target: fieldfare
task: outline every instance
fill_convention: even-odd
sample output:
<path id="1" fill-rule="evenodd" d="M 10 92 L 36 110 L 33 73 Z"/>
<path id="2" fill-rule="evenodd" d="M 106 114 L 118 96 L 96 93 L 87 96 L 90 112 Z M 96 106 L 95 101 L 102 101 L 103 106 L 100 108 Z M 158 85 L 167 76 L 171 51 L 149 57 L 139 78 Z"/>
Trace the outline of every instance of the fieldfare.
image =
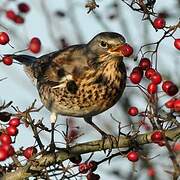
<path id="1" fill-rule="evenodd" d="M 13 58 L 23 64 L 26 72 L 36 84 L 41 100 L 44 105 L 51 113 L 50 119 L 52 126 L 52 139 L 51 143 L 54 143 L 54 125 L 57 119 L 57 114 L 76 117 L 83 117 L 85 121 L 94 127 L 103 137 L 108 135 L 97 126 L 97 125 L 92 122 L 92 117 L 112 107 L 120 98 L 126 86 L 126 69 L 123 60 L 123 55 L 121 48 L 125 43 L 125 38 L 120 34 L 113 32 L 103 32 L 98 34 L 86 44 L 81 44 L 70 46 L 65 49 L 56 51 L 37 58 L 27 55 L 12 55 Z"/>

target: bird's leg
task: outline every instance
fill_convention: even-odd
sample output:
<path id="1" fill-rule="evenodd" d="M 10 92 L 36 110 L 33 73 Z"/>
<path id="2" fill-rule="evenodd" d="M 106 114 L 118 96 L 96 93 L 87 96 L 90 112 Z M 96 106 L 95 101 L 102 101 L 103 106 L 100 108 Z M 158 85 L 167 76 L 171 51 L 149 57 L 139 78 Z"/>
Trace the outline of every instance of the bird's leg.
<path id="1" fill-rule="evenodd" d="M 50 151 L 53 151 L 51 152 L 55 151 L 56 147 L 54 140 L 54 137 L 55 125 L 57 118 L 57 114 L 54 112 L 52 112 L 50 116 L 51 126 L 51 138 L 50 147 Z"/>
<path id="2" fill-rule="evenodd" d="M 84 120 L 94 128 L 102 135 L 103 145 L 102 146 L 104 150 L 105 140 L 107 137 L 109 141 L 111 143 L 111 147 L 109 153 L 108 154 L 111 152 L 113 145 L 112 135 L 107 134 L 103 131 L 92 121 L 92 117 L 84 117 Z"/>

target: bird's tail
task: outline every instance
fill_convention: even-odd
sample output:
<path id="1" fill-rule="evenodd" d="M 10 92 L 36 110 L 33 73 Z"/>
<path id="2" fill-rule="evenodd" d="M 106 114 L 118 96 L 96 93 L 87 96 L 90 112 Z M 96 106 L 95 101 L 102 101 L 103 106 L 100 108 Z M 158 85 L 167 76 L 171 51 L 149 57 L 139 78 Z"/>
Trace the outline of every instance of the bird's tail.
<path id="1" fill-rule="evenodd" d="M 21 65 L 24 65 L 24 70 L 25 72 L 28 76 L 33 82 L 33 84 L 36 84 L 36 77 L 33 75 L 35 74 L 33 66 L 31 66 L 37 59 L 37 58 L 32 56 L 26 55 L 17 55 L 11 54 L 13 55 L 8 55 L 10 56 L 15 60 L 23 64 Z"/>
<path id="2" fill-rule="evenodd" d="M 23 64 L 24 65 L 28 66 L 35 62 L 37 58 L 33 56 L 25 55 L 17 55 L 11 54 L 10 56 L 15 60 Z"/>

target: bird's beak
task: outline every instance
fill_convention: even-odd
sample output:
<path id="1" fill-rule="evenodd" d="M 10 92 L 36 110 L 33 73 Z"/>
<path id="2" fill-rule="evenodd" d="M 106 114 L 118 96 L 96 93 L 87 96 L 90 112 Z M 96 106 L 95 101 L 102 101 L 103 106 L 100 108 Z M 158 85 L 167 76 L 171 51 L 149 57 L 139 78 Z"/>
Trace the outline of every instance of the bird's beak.
<path id="1" fill-rule="evenodd" d="M 123 53 L 122 52 L 122 48 L 124 45 L 125 44 L 121 44 L 117 46 L 110 49 L 109 48 L 109 53 L 112 54 L 117 55 L 123 57 L 124 57 Z"/>

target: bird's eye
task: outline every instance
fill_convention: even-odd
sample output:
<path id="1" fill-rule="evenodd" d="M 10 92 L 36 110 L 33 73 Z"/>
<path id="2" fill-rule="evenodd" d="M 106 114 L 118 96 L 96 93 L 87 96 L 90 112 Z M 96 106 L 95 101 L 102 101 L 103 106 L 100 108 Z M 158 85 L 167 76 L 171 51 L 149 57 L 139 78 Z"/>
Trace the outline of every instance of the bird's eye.
<path id="1" fill-rule="evenodd" d="M 100 47 L 107 48 L 108 46 L 108 44 L 106 42 L 102 41 L 101 41 L 100 45 L 102 46 Z"/>

